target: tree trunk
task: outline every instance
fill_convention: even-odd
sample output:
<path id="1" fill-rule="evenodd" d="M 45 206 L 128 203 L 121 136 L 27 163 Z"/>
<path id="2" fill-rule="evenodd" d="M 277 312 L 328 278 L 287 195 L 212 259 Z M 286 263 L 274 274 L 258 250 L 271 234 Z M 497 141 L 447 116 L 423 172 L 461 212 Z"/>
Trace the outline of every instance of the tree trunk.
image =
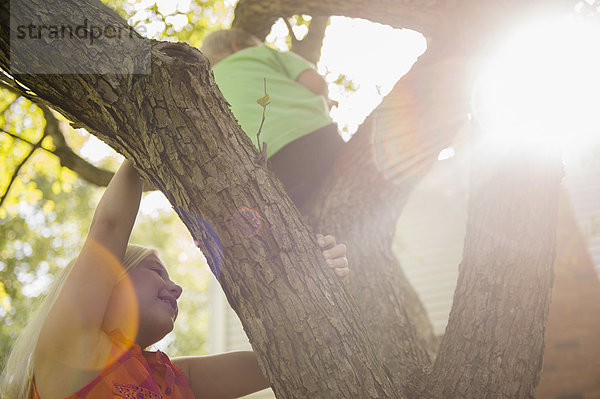
<path id="1" fill-rule="evenodd" d="M 560 180 L 563 174 L 559 151 L 553 148 L 520 149 L 516 142 L 508 145 L 479 146 L 473 162 L 468 222 L 463 256 L 448 325 L 424 397 L 514 398 L 534 398 L 541 371 L 545 331 L 552 288 L 556 236 L 556 227 Z"/>

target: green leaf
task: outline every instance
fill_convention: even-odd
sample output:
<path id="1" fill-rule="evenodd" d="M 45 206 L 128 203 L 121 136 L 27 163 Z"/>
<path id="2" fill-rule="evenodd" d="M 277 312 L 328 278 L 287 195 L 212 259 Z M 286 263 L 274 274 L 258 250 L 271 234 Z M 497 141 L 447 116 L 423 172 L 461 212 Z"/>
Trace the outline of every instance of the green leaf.
<path id="1" fill-rule="evenodd" d="M 263 107 L 263 108 L 267 106 L 269 104 L 270 98 L 269 94 L 265 94 L 265 95 L 257 100 L 257 103 Z"/>

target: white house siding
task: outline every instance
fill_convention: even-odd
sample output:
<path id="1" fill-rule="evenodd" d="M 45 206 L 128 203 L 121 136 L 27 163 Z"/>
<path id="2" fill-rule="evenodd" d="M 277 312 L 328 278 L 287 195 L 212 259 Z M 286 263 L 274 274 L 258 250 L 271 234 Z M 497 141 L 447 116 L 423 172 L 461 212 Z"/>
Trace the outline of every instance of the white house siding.
<path id="1" fill-rule="evenodd" d="M 596 147 L 592 147 L 584 157 L 568 157 L 566 167 L 566 175 L 562 183 L 566 187 L 569 199 L 579 226 L 584 236 L 588 242 L 588 248 L 598 276 L 600 276 L 600 148 Z"/>
<path id="2" fill-rule="evenodd" d="M 207 338 L 207 348 L 208 354 L 245 350 L 251 350 L 251 346 L 245 333 L 238 317 L 229 305 L 221 288 L 218 282 L 213 278 L 210 282 L 210 304 L 211 308 L 209 322 L 209 335 Z M 254 394 L 245 396 L 244 398 L 253 399 L 274 399 L 275 397 L 271 389 L 266 389 Z"/>
<path id="3" fill-rule="evenodd" d="M 457 150 L 454 157 L 437 162 L 428 174 L 413 191 L 399 219 L 394 248 L 397 257 L 407 277 L 419 295 L 427 311 L 436 335 L 443 334 L 446 326 L 458 274 L 458 266 L 462 258 L 462 252 L 465 233 L 467 200 L 470 160 L 468 154 Z"/>

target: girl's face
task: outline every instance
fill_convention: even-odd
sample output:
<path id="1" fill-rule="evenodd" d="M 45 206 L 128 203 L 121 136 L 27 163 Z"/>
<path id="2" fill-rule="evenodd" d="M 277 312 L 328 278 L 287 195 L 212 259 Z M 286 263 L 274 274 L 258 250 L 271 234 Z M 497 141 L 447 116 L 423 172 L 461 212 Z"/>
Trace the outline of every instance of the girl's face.
<path id="1" fill-rule="evenodd" d="M 170 280 L 167 270 L 161 260 L 155 255 L 150 255 L 128 272 L 128 277 L 121 280 L 114 288 L 107 309 L 107 313 L 114 312 L 117 320 L 116 325 L 124 325 L 131 324 L 132 316 L 132 311 L 137 311 L 138 315 L 136 342 L 143 348 L 147 347 L 161 339 L 172 330 L 178 313 L 177 300 L 182 292 L 182 288 Z M 136 304 L 130 304 L 133 300 Z"/>

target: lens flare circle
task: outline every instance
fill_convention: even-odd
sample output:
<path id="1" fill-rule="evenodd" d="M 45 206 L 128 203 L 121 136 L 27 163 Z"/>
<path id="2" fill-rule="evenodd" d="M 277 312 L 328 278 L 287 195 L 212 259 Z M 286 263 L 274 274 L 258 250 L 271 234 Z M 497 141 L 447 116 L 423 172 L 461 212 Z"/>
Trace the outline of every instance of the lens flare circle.
<path id="1" fill-rule="evenodd" d="M 199 237 L 195 237 L 194 244 L 196 246 L 201 250 L 211 270 L 216 277 L 219 277 L 223 260 L 223 247 L 222 242 L 214 227 L 204 218 L 193 211 L 189 211 L 179 206 L 175 206 L 174 209 L 183 221 L 196 225 L 199 232 Z"/>
<path id="2" fill-rule="evenodd" d="M 240 209 L 234 214 L 233 214 L 230 220 L 231 228 L 239 235 L 244 238 L 250 238 L 256 236 L 262 228 L 262 219 L 258 211 L 252 208 L 245 207 Z"/>

